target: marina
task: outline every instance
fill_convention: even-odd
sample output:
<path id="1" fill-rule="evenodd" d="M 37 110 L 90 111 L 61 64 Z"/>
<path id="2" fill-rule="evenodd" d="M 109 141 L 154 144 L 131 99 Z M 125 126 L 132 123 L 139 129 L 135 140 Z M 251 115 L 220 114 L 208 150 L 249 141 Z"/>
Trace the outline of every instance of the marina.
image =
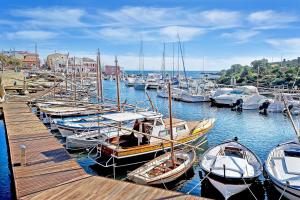
<path id="1" fill-rule="evenodd" d="M 294 136 L 292 127 L 287 116 L 281 113 L 271 113 L 267 116 L 259 114 L 257 110 L 245 110 L 242 112 L 237 112 L 227 108 L 211 107 L 210 102 L 196 103 L 190 103 L 172 100 L 174 123 L 180 122 L 174 117 L 186 120 L 198 120 L 202 118 L 212 118 L 216 119 L 215 126 L 207 135 L 207 141 L 200 148 L 204 150 L 196 150 L 196 154 L 200 162 L 202 153 L 208 148 L 228 140 L 238 137 L 241 142 L 254 151 L 257 156 L 262 160 L 266 160 L 269 153 L 277 144 L 288 141 L 293 140 Z M 26 127 L 37 127 L 36 133 L 31 130 L 26 131 L 23 126 L 18 129 L 11 129 L 21 133 L 18 136 L 13 134 L 12 138 L 20 139 L 20 141 L 26 141 L 25 137 L 31 141 L 37 139 L 54 137 L 48 133 L 52 130 L 49 124 L 47 129 L 44 125 L 40 126 L 42 121 L 31 112 L 29 107 L 23 102 L 11 99 L 12 103 L 3 104 L 3 110 L 7 132 L 11 130 L 10 127 L 23 121 Z M 169 189 L 196 196 L 201 196 L 207 198 L 221 198 L 221 194 L 208 182 L 204 179 L 200 187 L 199 182 L 206 175 L 201 173 L 200 165 L 195 162 L 193 166 L 193 174 L 185 181 L 181 181 L 170 186 L 158 186 L 164 189 Z M 162 98 L 158 97 L 155 90 L 151 90 L 146 93 L 142 90 L 135 90 L 134 87 L 127 87 L 124 83 L 120 83 L 120 93 L 121 101 L 127 101 L 133 105 L 137 104 L 142 94 L 146 99 L 148 94 L 153 104 L 163 115 L 168 116 L 168 98 Z M 89 154 L 84 147 L 83 151 L 77 152 L 70 151 L 73 163 L 66 166 L 68 173 L 71 168 L 75 173 L 75 177 L 81 177 L 77 184 L 85 181 L 80 179 L 87 176 L 97 177 L 99 173 L 97 165 L 89 158 Z M 280 193 L 275 190 L 261 174 L 256 182 L 249 188 L 254 188 L 254 194 L 257 199 L 271 198 L 275 195 L 280 197 Z M 108 80 L 103 82 L 104 93 L 107 98 L 114 99 L 116 92 L 116 82 Z M 84 118 L 89 119 L 96 123 L 103 123 L 99 115 L 92 115 Z M 250 191 L 246 189 L 241 193 L 233 196 L 229 199 L 241 198 L 244 195 L 252 195 Z M 116 167 L 116 179 L 123 179 L 127 176 Z M 58 141 L 63 143 L 68 142 L 59 135 L 52 139 L 54 143 Z M 114 177 L 113 172 L 109 170 L 100 173 L 103 176 Z M 18 146 L 20 142 L 14 142 L 15 146 L 13 151 L 19 152 Z M 18 165 L 19 154 L 14 155 L 15 161 Z M 74 118 L 65 118 L 66 122 L 74 120 Z M 116 114 L 106 114 L 111 119 Z M 279 119 L 284 124 L 273 123 Z M 9 114 L 5 115 L 5 112 L 11 113 L 17 111 L 18 114 Z M 206 189 L 214 191 L 214 193 L 207 193 Z M 59 170 L 56 166 L 52 166 L 54 171 Z M 268 124 L 269 130 L 265 129 L 266 124 Z M 147 107 L 151 109 L 150 101 Z M 189 115 L 184 115 L 188 109 Z M 297 117 L 295 117 L 296 123 L 298 123 Z M 87 121 L 83 119 L 83 123 L 87 123 Z M 266 147 L 265 143 L 271 144 Z M 261 148 L 254 148 L 257 146 L 261 146 Z M 242 128 L 245 131 L 238 131 Z M 92 105 L 88 107 L 94 109 Z M 22 116 L 18 112 L 22 111 Z M 168 119 L 164 122 L 168 124 Z M 57 130 L 52 133 L 57 134 Z M 41 166 L 36 166 L 35 170 Z M 134 168 L 129 168 L 129 170 L 134 170 Z M 64 150 L 59 144 L 60 149 Z M 24 121 L 24 116 L 26 116 L 26 120 Z M 131 118 L 133 121 L 136 117 Z M 58 148 L 55 144 L 54 148 Z M 71 175 L 71 179 L 75 178 Z M 65 187 L 67 192 L 67 186 L 63 186 Z M 77 160 L 78 164 L 74 161 Z"/>
<path id="2" fill-rule="evenodd" d="M 142 1 L 131 0 L 123 1 L 76 1 L 66 0 L 40 1 L 2 0 L 0 14 L 0 200 L 84 200 L 88 199 L 115 200 L 300 200 L 300 13 L 300 1 L 289 0 L 281 1 L 268 0 L 234 1 L 230 0 L 218 1 L 180 1 L 176 0 Z"/>

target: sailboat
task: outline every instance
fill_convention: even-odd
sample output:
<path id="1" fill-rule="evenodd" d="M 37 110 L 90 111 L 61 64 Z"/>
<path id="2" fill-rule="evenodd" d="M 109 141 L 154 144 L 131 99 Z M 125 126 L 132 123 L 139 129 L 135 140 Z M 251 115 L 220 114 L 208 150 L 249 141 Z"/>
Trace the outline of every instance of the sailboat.
<path id="1" fill-rule="evenodd" d="M 171 152 L 166 153 L 145 164 L 137 169 L 131 172 L 127 175 L 130 180 L 139 184 L 150 185 L 165 184 L 173 181 L 177 179 L 190 169 L 193 165 L 196 159 L 196 154 L 194 149 L 187 151 L 180 150 L 174 151 L 174 145 L 171 141 Z M 173 127 L 172 116 L 171 101 L 172 103 L 171 94 L 171 87 L 169 82 L 168 86 L 169 102 L 169 116 L 170 114 L 169 121 L 170 126 L 169 128 L 170 140 L 173 141 Z"/>
<path id="2" fill-rule="evenodd" d="M 299 130 L 297 129 L 293 120 L 286 101 L 284 100 L 285 107 L 286 107 L 289 119 L 290 119 L 296 134 L 297 138 L 295 141 L 286 142 L 279 145 L 272 150 L 269 154 L 265 163 L 265 171 L 269 179 L 276 189 L 280 194 L 289 199 L 300 200 L 300 137 Z"/>
<path id="3" fill-rule="evenodd" d="M 146 85 L 146 81 L 144 79 L 144 64 L 143 45 L 143 41 L 141 41 L 140 51 L 139 60 L 139 68 L 142 72 L 142 76 L 136 79 L 134 83 L 134 85 L 133 85 L 136 90 L 145 90 Z"/>
<path id="4" fill-rule="evenodd" d="M 234 140 L 222 143 L 209 149 L 202 155 L 200 163 L 200 167 L 205 173 L 212 185 L 227 199 L 232 196 L 243 191 L 251 186 L 257 179 L 261 175 L 262 171 L 262 164 L 259 158 L 249 149 L 237 141 L 237 137 Z"/>

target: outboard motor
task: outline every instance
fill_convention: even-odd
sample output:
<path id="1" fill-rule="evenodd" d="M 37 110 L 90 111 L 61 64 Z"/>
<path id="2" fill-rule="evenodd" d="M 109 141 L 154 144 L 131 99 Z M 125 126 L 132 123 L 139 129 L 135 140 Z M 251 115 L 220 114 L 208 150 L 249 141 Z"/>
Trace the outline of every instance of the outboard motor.
<path id="1" fill-rule="evenodd" d="M 291 111 L 293 107 L 293 105 L 291 104 L 289 105 L 288 106 L 288 110 Z M 287 113 L 287 109 L 285 109 L 284 108 L 283 113 Z"/>
<path id="2" fill-rule="evenodd" d="M 243 105 L 243 99 L 238 99 L 234 104 L 233 102 L 232 109 L 230 110 L 235 111 L 242 111 L 243 107 L 242 109 Z"/>
<path id="3" fill-rule="evenodd" d="M 262 103 L 263 104 L 259 106 L 259 113 L 265 115 L 267 115 L 267 111 L 268 107 L 270 104 L 269 100 L 266 100 L 266 101 Z"/>

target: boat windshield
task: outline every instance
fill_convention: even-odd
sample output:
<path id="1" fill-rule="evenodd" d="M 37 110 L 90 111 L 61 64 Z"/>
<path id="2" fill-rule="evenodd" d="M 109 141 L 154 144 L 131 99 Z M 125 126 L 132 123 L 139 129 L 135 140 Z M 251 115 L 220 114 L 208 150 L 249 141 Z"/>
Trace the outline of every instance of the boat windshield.
<path id="1" fill-rule="evenodd" d="M 239 90 L 234 90 L 229 93 L 231 94 L 243 94 L 243 91 Z"/>

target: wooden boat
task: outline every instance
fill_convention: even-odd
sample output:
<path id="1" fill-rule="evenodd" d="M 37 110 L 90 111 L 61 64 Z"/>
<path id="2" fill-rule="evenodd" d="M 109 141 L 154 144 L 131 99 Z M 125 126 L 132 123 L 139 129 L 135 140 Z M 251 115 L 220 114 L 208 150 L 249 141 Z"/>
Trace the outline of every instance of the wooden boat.
<path id="1" fill-rule="evenodd" d="M 300 142 L 289 142 L 280 144 L 272 150 L 269 154 L 267 159 L 265 163 L 265 170 L 271 182 L 278 191 L 284 196 L 288 199 L 295 199 L 300 200 Z"/>
<path id="2" fill-rule="evenodd" d="M 209 149 L 203 154 L 200 160 L 200 166 L 207 176 L 209 180 L 216 189 L 227 199 L 233 195 L 241 192 L 251 186 L 252 183 L 261 175 L 262 171 L 262 164 L 258 157 L 250 150 L 248 148 L 237 142 L 237 138 L 236 140 L 225 142 Z"/>
<path id="3" fill-rule="evenodd" d="M 128 178 L 133 181 L 140 184 L 154 185 L 157 184 L 163 184 L 171 182 L 175 180 L 181 176 L 191 168 L 196 159 L 196 154 L 194 149 L 186 152 L 182 151 L 184 150 L 174 151 L 173 132 L 172 114 L 172 110 L 171 101 L 172 103 L 171 94 L 171 87 L 169 82 L 168 87 L 169 111 L 169 117 L 170 115 L 169 122 L 170 126 L 169 127 L 171 146 L 171 153 L 166 153 L 145 164 L 139 168 L 128 174 Z"/>
<path id="4" fill-rule="evenodd" d="M 171 157 L 171 153 L 169 152 L 162 155 L 154 159 L 128 174 L 128 179 L 136 183 L 146 185 L 155 185 L 168 183 L 173 181 L 177 179 L 186 173 L 189 169 L 193 167 L 193 164 L 196 160 L 196 154 L 194 150 L 191 150 L 187 152 L 182 150 L 175 150 L 174 155 L 175 164 L 175 168 L 173 168 Z"/>
<path id="5" fill-rule="evenodd" d="M 169 119 L 162 119 L 162 115 L 152 112 L 133 113 L 125 112 L 126 113 L 121 113 L 102 115 L 102 117 L 114 121 L 119 124 L 130 119 L 135 121 L 133 128 L 127 129 L 122 127 L 119 129 L 128 130 L 129 134 L 113 137 L 101 142 L 97 145 L 97 152 L 95 156 L 89 157 L 98 163 L 98 160 L 112 160 L 112 156 L 116 162 L 123 163 L 123 162 L 127 164 L 136 162 L 138 160 L 144 160 L 148 156 L 151 160 L 154 154 L 163 152 L 171 148 L 171 143 L 158 138 L 165 138 L 169 139 Z M 214 126 L 215 118 L 205 120 L 188 122 L 177 119 L 173 119 L 173 123 L 174 139 L 179 143 L 174 143 L 174 147 L 180 147 L 182 142 L 183 144 L 198 143 L 206 139 L 206 133 Z M 139 131 L 147 135 L 148 136 L 140 134 Z M 103 167 L 109 167 L 113 165 L 106 165 Z"/>

